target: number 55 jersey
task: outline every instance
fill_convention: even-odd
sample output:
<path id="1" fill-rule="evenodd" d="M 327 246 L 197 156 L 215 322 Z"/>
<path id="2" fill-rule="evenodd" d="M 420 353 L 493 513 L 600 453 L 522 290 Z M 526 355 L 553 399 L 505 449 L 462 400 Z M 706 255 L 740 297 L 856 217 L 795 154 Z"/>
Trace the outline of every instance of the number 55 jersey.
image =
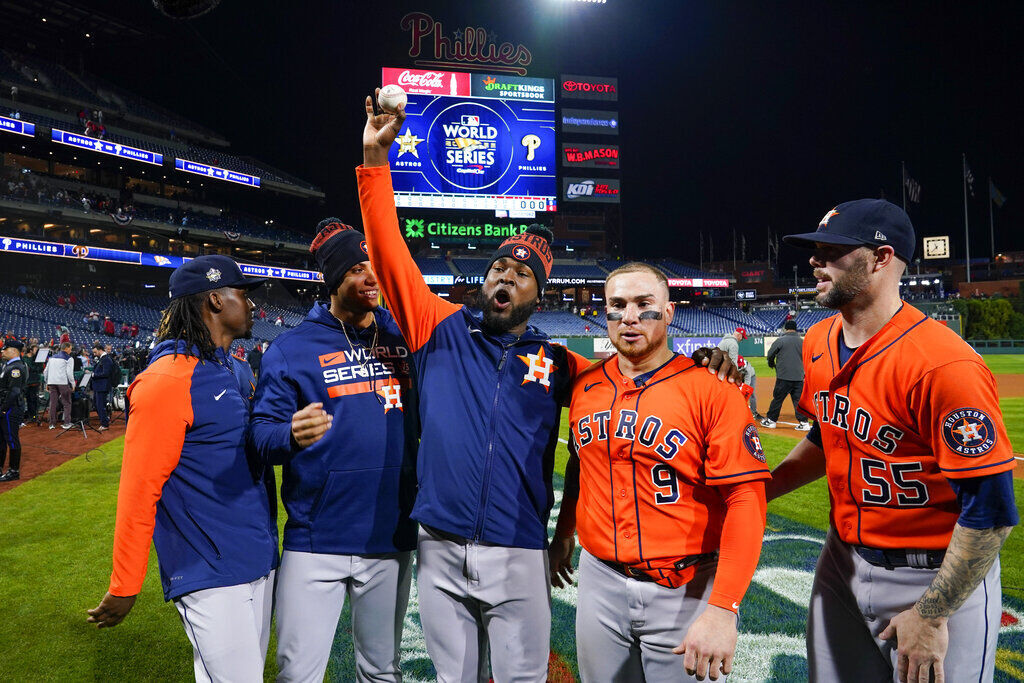
<path id="1" fill-rule="evenodd" d="M 1015 463 L 1000 411 L 995 379 L 979 355 L 950 329 L 905 303 L 886 325 L 841 363 L 842 319 L 839 314 L 816 324 L 808 331 L 802 348 L 805 377 L 800 409 L 816 416 L 826 460 L 826 472 L 831 502 L 831 523 L 844 543 L 887 549 L 946 549 L 961 510 L 950 480 L 980 477 L 1012 470 Z"/>

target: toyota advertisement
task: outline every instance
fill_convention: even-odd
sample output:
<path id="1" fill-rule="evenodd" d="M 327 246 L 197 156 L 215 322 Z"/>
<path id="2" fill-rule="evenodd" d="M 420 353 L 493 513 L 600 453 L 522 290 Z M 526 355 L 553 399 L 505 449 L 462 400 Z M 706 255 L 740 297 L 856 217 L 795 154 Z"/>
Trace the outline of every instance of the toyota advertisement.
<path id="1" fill-rule="evenodd" d="M 561 85 L 560 92 L 562 99 L 568 99 L 618 101 L 618 78 L 568 75 L 562 75 L 560 81 Z"/>
<path id="2" fill-rule="evenodd" d="M 397 207 L 489 210 L 554 211 L 556 207 L 556 172 L 558 151 L 555 144 L 554 80 L 548 79 L 407 69 L 383 69 L 383 86 L 394 82 L 408 92 L 407 117 L 389 155 Z"/>

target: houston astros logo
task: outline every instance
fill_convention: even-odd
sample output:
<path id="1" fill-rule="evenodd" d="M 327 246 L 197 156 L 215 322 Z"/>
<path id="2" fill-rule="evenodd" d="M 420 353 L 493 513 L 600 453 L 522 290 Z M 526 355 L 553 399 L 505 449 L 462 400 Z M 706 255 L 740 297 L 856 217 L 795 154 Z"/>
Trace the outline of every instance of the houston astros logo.
<path id="1" fill-rule="evenodd" d="M 541 346 L 536 354 L 518 355 L 517 357 L 525 363 L 528 367 L 521 384 L 525 385 L 529 382 L 536 382 L 545 387 L 545 392 L 547 392 L 550 386 L 550 373 L 557 369 L 552 359 L 546 357 L 544 349 Z"/>
<path id="2" fill-rule="evenodd" d="M 990 451 L 995 445 L 997 436 L 990 418 L 986 413 L 972 408 L 963 408 L 950 412 L 944 419 L 942 425 L 943 438 L 946 445 L 957 454 L 967 457 L 977 457 Z"/>
<path id="3" fill-rule="evenodd" d="M 380 387 L 376 392 L 384 399 L 384 408 L 386 414 L 391 408 L 396 408 L 404 412 L 401 400 L 401 389 L 399 385 L 395 384 L 391 384 Z"/>
<path id="4" fill-rule="evenodd" d="M 512 253 L 515 258 L 521 261 L 525 261 L 529 259 L 530 253 L 528 248 L 521 245 L 514 248 Z"/>
<path id="5" fill-rule="evenodd" d="M 835 208 L 827 212 L 819 224 L 819 229 L 826 227 L 828 222 L 831 217 L 838 214 L 838 212 Z"/>
<path id="6" fill-rule="evenodd" d="M 360 248 L 363 252 L 368 254 L 368 250 L 366 241 L 364 239 L 360 244 Z"/>
<path id="7" fill-rule="evenodd" d="M 750 454 L 758 461 L 764 463 L 766 462 L 766 457 L 758 434 L 756 428 L 753 424 L 748 424 L 744 430 L 743 437 L 743 441 L 744 445 Z"/>

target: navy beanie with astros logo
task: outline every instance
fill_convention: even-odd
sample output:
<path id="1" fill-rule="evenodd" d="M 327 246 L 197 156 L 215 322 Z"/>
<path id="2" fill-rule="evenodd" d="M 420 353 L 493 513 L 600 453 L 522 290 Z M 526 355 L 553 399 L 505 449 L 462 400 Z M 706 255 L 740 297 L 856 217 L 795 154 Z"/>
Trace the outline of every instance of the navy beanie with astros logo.
<path id="1" fill-rule="evenodd" d="M 329 292 L 334 292 L 343 280 L 346 272 L 355 265 L 369 259 L 364 234 L 332 217 L 322 220 L 317 227 L 317 234 L 312 243 L 310 249 L 323 276 Z"/>
<path id="2" fill-rule="evenodd" d="M 532 224 L 524 232 L 505 240 L 492 255 L 485 271 L 485 276 L 495 261 L 503 257 L 510 257 L 528 265 L 533 272 L 538 285 L 538 293 L 542 295 L 553 264 L 553 255 L 551 250 L 552 232 L 546 227 L 539 224 Z"/>

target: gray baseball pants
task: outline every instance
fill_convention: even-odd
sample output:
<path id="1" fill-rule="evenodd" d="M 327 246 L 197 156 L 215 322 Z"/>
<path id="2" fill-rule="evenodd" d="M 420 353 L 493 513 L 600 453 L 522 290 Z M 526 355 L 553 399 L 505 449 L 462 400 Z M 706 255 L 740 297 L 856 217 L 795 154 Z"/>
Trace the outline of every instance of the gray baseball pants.
<path id="1" fill-rule="evenodd" d="M 417 582 L 421 621 L 427 648 L 441 683 L 488 681 L 488 655 L 495 683 L 542 682 L 547 680 L 551 625 L 548 559 L 546 550 L 503 547 L 476 543 L 421 526 L 418 545 Z"/>
<path id="2" fill-rule="evenodd" d="M 877 638 L 894 616 L 912 607 L 931 583 L 938 570 L 903 567 L 889 569 L 872 565 L 830 531 L 818 562 L 813 585 L 808 620 L 808 660 L 811 681 L 897 681 L 897 650 L 894 641 L 882 641 Z M 1001 615 L 1000 565 L 998 558 L 983 581 L 956 613 L 948 619 L 948 650 L 943 664 L 946 681 L 992 681 L 994 674 L 996 647 Z"/>
<path id="3" fill-rule="evenodd" d="M 299 682 L 323 681 L 340 616 L 347 596 L 351 599 L 352 636 L 356 666 L 355 677 L 357 681 L 401 681 L 400 646 L 411 583 L 411 552 L 371 555 L 341 555 L 284 550 L 278 574 L 276 593 L 278 681 Z"/>
<path id="4" fill-rule="evenodd" d="M 244 584 L 199 590 L 174 599 L 175 606 L 179 613 L 188 638 L 193 647 L 195 679 L 197 683 L 262 681 L 266 653 L 270 635 L 275 571 L 271 571 L 268 575 Z"/>
<path id="5" fill-rule="evenodd" d="M 690 583 L 675 589 L 627 577 L 609 568 L 583 548 L 580 555 L 576 620 L 577 657 L 581 678 L 585 683 L 650 681 L 654 682 L 695 681 L 683 668 L 683 657 L 672 652 L 683 640 L 690 626 L 704 610 L 712 590 L 717 562 L 703 563 Z"/>

